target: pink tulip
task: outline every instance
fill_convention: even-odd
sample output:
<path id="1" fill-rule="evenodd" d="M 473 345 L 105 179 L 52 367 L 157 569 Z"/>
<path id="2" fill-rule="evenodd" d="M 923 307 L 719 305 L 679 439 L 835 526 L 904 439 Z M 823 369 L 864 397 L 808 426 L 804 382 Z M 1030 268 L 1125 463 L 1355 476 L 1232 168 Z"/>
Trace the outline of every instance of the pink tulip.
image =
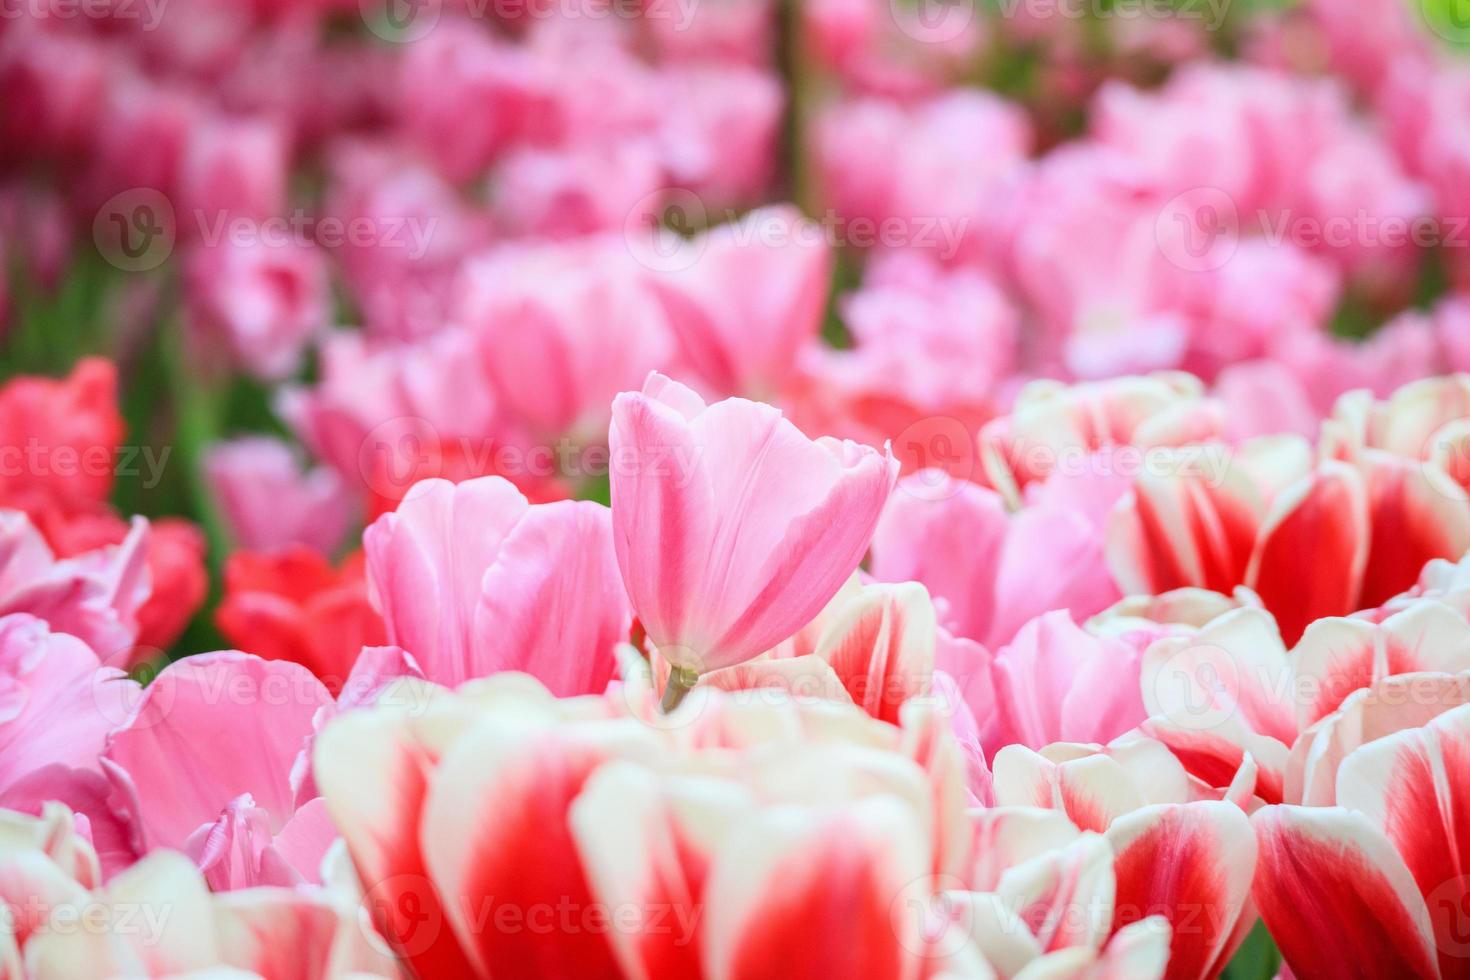
<path id="1" fill-rule="evenodd" d="M 165 668 L 144 691 L 135 708 L 109 735 L 101 764 L 113 786 L 112 803 L 132 827 L 132 844 L 139 853 L 165 848 L 183 851 L 193 859 L 215 891 L 265 884 L 285 885 L 319 881 L 322 858 L 336 834 L 317 795 L 309 758 L 317 731 L 338 715 L 373 700 L 397 677 L 417 675 L 417 666 L 399 650 L 365 650 L 335 702 L 320 681 L 301 665 L 231 651 L 188 657 Z"/>
<path id="2" fill-rule="evenodd" d="M 523 148 L 507 154 L 496 171 L 493 213 L 498 228 L 515 235 L 566 240 L 602 231 L 618 231 L 627 225 L 644 226 L 653 221 L 660 211 L 660 195 L 666 180 L 655 145 L 645 139 L 631 138 L 601 143 L 579 143 L 563 149 Z"/>
<path id="3" fill-rule="evenodd" d="M 238 547 L 251 552 L 275 552 L 300 543 L 326 555 L 336 552 L 353 517 L 354 505 L 346 486 L 334 472 L 320 466 L 304 472 L 296 455 L 284 441 L 263 435 L 222 442 L 209 449 L 204 462 L 205 472 L 216 501 Z"/>
<path id="4" fill-rule="evenodd" d="M 795 633 L 821 610 L 860 562 L 896 478 L 897 464 L 890 454 L 829 439 L 810 441 L 770 406 L 734 398 L 709 406 L 688 388 L 655 373 L 638 393 L 623 393 L 615 400 L 611 432 L 613 524 L 617 560 L 636 614 L 662 656 L 687 676 L 742 663 Z"/>
<path id="5" fill-rule="evenodd" d="M 613 548 L 613 522 L 607 509 L 590 501 L 532 505 L 507 480 L 491 477 L 454 485 L 442 480 L 422 481 L 409 492 L 396 512 L 380 517 L 364 535 L 371 594 L 384 620 L 390 641 L 413 654 L 430 680 L 449 686 L 509 669 L 531 673 L 561 696 L 601 693 L 615 673 L 615 645 L 626 640 L 630 624 L 628 602 L 619 583 Z"/>
<path id="6" fill-rule="evenodd" d="M 772 73 L 751 68 L 705 64 L 666 70 L 662 76 L 673 101 L 664 121 L 666 167 L 675 186 L 696 194 L 709 208 L 746 207 L 769 197 L 774 174 L 780 123 L 786 97 L 778 80 Z"/>
<path id="7" fill-rule="evenodd" d="M 205 344 L 218 344 L 231 360 L 262 380 L 278 381 L 295 372 L 307 344 L 331 323 L 331 298 L 326 266 L 320 253 L 308 243 L 289 240 L 274 242 L 262 238 L 234 239 L 227 234 L 219 243 L 206 243 L 190 255 L 187 280 L 190 326 Z"/>
<path id="8" fill-rule="evenodd" d="M 756 396 L 777 391 L 790 374 L 797 351 L 819 333 L 829 287 L 832 254 L 822 229 L 801 217 L 793 207 L 783 205 L 759 209 L 699 235 L 678 252 L 669 267 L 649 277 L 687 362 L 715 394 Z"/>
<path id="9" fill-rule="evenodd" d="M 45 621 L 54 630 L 71 634 L 86 643 L 105 664 L 121 667 L 131 653 L 139 633 L 138 613 L 150 594 L 147 558 L 149 528 L 145 520 L 136 517 L 123 542 L 59 560 L 22 512 L 0 511 L 0 615 L 25 612 Z"/>
<path id="10" fill-rule="evenodd" d="M 232 218 L 263 220 L 286 211 L 290 158 L 289 134 L 277 122 L 261 119 L 219 117 L 191 127 L 180 164 L 177 192 L 181 233 L 201 236 L 208 244 Z"/>
<path id="11" fill-rule="evenodd" d="M 1023 111 L 991 93 L 973 89 L 959 89 L 910 105 L 878 98 L 839 103 L 825 110 L 814 123 L 814 163 L 824 201 L 843 219 L 853 245 L 874 246 L 874 251 L 914 251 L 943 263 L 987 263 L 996 260 L 1007 210 L 1032 149 L 1033 135 Z"/>
<path id="12" fill-rule="evenodd" d="M 992 705 L 970 704 L 975 717 L 987 719 L 980 735 L 989 756 L 1003 746 L 1016 743 L 1039 749 L 1052 742 L 1106 743 L 1144 722 L 1146 714 L 1140 692 L 1141 651 L 1121 640 L 1091 635 L 1077 626 L 1065 612 L 1057 611 L 1041 616 L 1022 627 L 1010 644 L 999 649 L 991 663 L 995 701 Z"/>
<path id="13" fill-rule="evenodd" d="M 531 429 L 550 438 L 567 435 L 577 439 L 603 440 L 613 395 L 640 384 L 650 371 L 667 366 L 673 342 L 650 292 L 639 280 L 621 235 L 534 246 L 508 246 L 468 263 L 462 274 L 455 306 L 455 320 L 474 331 L 488 376 L 509 409 Z"/>
<path id="14" fill-rule="evenodd" d="M 895 582 L 913 580 L 924 584 L 942 605 L 941 623 L 952 632 L 995 650 L 1012 641 L 1022 626 L 1051 609 L 1065 609 L 1081 620 L 1103 610 L 1120 597 L 1104 563 L 1103 538 L 1084 510 L 1045 503 L 1009 515 L 998 493 L 930 469 L 906 478 L 884 512 L 874 535 L 872 571 L 877 579 Z M 953 546 L 956 536 L 967 543 L 962 549 Z"/>

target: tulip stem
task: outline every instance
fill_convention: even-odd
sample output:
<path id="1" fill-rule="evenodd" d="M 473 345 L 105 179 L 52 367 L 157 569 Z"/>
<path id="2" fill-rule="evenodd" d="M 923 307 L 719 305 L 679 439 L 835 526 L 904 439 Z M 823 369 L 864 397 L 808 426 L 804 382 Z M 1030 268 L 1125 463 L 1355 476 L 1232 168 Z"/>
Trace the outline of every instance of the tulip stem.
<path id="1" fill-rule="evenodd" d="M 661 711 L 665 714 L 670 713 L 677 708 L 698 680 L 698 674 L 690 670 L 672 666 L 661 703 Z"/>

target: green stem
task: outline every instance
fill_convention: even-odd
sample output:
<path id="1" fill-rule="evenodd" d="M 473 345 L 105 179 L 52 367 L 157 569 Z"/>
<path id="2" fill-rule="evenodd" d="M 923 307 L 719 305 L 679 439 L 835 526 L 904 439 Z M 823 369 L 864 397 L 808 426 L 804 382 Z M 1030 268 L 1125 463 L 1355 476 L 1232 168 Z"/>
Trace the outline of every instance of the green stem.
<path id="1" fill-rule="evenodd" d="M 677 667 L 672 667 L 661 703 L 661 710 L 664 714 L 668 714 L 675 710 L 694 686 L 698 679 L 698 674 L 693 671 Z"/>

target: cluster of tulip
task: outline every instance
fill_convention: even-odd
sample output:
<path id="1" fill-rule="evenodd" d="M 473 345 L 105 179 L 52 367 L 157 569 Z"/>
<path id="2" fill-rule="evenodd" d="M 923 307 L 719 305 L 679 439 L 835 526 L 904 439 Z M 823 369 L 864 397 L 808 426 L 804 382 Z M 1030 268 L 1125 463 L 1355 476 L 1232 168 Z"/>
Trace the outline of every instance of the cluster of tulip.
<path id="1" fill-rule="evenodd" d="M 1470 541 L 1470 64 L 1457 0 L 1266 3 L 1170 0 L 0 0 L 0 980 L 112 977 L 1016 980 L 1470 978 Z"/>

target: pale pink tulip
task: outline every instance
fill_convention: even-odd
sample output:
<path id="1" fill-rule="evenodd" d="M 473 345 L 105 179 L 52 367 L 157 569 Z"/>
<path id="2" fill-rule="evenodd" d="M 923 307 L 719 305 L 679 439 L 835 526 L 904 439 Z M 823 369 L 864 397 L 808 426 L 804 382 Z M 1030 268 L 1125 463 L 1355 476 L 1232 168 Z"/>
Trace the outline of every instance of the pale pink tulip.
<path id="1" fill-rule="evenodd" d="M 181 234 L 211 243 L 228 228 L 231 219 L 261 221 L 286 211 L 290 156 L 289 133 L 277 122 L 265 119 L 218 117 L 194 125 L 189 131 L 180 163 L 177 192 Z"/>
<path id="2" fill-rule="evenodd" d="M 622 393 L 615 401 L 611 432 L 613 527 L 618 564 L 634 608 L 650 639 L 668 662 L 690 676 L 749 660 L 791 635 L 814 618 L 861 561 L 897 475 L 893 456 L 851 443 L 807 439 L 773 407 L 736 398 L 708 405 L 688 388 L 655 373 L 638 393 Z"/>
<path id="3" fill-rule="evenodd" d="M 999 493 L 929 469 L 903 480 L 884 512 L 873 537 L 873 574 L 880 580 L 896 582 L 913 580 L 924 584 L 941 604 L 941 623 L 952 632 L 995 649 L 1011 642 L 1023 625 L 1051 610 L 1064 609 L 1080 620 L 1100 612 L 1120 597 L 1104 562 L 1103 538 L 1084 509 L 1046 502 L 1009 514 Z M 955 540 L 964 540 L 965 547 L 954 547 Z"/>
<path id="4" fill-rule="evenodd" d="M 262 380 L 277 381 L 293 374 L 307 345 L 331 323 L 331 298 L 326 265 L 320 253 L 309 243 L 289 240 L 278 242 L 256 237 L 238 240 L 225 231 L 225 238 L 196 249 L 189 258 L 187 283 L 190 326 L 206 348 L 216 345 L 224 350 L 231 361 Z"/>
<path id="5" fill-rule="evenodd" d="M 650 280 L 681 347 L 683 357 L 709 388 L 719 396 L 738 394 L 753 397 L 776 392 L 791 373 L 797 351 L 819 333 L 826 302 L 833 258 L 823 229 L 801 217 L 794 207 L 783 205 L 757 209 L 735 221 L 706 231 L 678 249 L 668 267 L 650 274 Z"/>
<path id="6" fill-rule="evenodd" d="M 488 377 L 492 380 L 506 407 L 538 434 L 603 440 L 614 394 L 638 386 L 651 370 L 665 367 L 672 354 L 672 341 L 652 293 L 638 280 L 637 269 L 621 235 L 583 238 L 565 243 L 504 247 L 467 263 L 456 291 L 454 319 L 474 332 Z"/>
<path id="7" fill-rule="evenodd" d="M 163 847 L 190 852 L 215 887 L 222 889 L 317 880 L 318 866 L 332 835 L 317 805 L 297 797 L 305 774 L 305 755 L 318 713 L 334 703 L 326 689 L 304 666 L 282 661 L 267 661 L 236 651 L 190 657 L 167 666 L 145 690 L 134 711 L 110 736 L 102 764 L 115 786 L 118 808 L 132 819 L 140 852 Z M 287 863 L 283 850 L 305 857 L 299 865 Z"/>
<path id="8" fill-rule="evenodd" d="M 443 480 L 426 480 L 413 487 L 395 512 L 380 517 L 364 535 L 371 595 L 384 620 L 390 642 L 412 653 L 429 679 L 448 686 L 509 669 L 530 672 L 561 696 L 602 693 L 614 673 L 616 644 L 626 641 L 631 617 L 614 556 L 612 515 L 598 503 L 566 501 L 532 506 L 510 482 L 492 476 L 455 485 Z"/>
<path id="9" fill-rule="evenodd" d="M 354 516 L 355 505 L 346 485 L 337 474 L 321 466 L 304 471 L 297 455 L 286 442 L 269 436 L 250 436 L 216 444 L 206 454 L 204 464 L 206 478 L 238 548 L 254 552 L 276 552 L 299 543 L 324 554 L 334 554 Z"/>
<path id="10" fill-rule="evenodd" d="M 130 655 L 139 633 L 138 613 L 150 595 L 147 561 L 148 523 L 137 517 L 121 544 L 102 547 L 60 561 L 23 512 L 0 510 L 0 615 L 26 612 L 46 622 L 53 630 L 74 635 L 90 646 L 104 663 L 118 667 Z"/>

